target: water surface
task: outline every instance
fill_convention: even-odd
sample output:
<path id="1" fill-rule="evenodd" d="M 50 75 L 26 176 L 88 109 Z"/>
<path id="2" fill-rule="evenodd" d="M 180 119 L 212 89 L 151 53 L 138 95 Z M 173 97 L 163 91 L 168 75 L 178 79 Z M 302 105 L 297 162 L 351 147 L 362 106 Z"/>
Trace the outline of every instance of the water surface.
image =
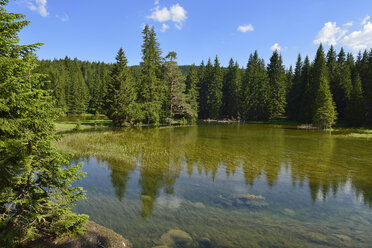
<path id="1" fill-rule="evenodd" d="M 299 130 L 286 126 L 241 124 L 237 125 L 209 125 L 203 126 L 96 132 L 70 135 L 63 140 L 63 144 L 78 153 L 85 164 L 86 178 L 77 183 L 87 191 L 87 200 L 79 202 L 75 211 L 88 214 L 92 220 L 116 231 L 128 239 L 137 247 L 153 247 L 164 244 L 164 234 L 171 229 L 183 230 L 193 239 L 189 247 L 372 247 L 372 139 L 349 137 L 341 134 L 310 130 Z"/>

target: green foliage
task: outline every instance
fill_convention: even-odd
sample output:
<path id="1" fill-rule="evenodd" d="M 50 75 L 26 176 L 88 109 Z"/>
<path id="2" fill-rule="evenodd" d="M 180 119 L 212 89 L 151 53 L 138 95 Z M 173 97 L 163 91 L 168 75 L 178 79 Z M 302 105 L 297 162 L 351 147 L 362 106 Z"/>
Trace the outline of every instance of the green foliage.
<path id="1" fill-rule="evenodd" d="M 284 67 L 282 63 L 282 59 L 277 50 L 273 52 L 273 53 L 270 59 L 270 63 L 268 64 L 267 69 L 269 80 L 270 91 L 269 93 L 270 99 L 268 103 L 269 113 L 269 118 L 271 119 L 282 116 L 285 112 L 286 104 L 286 77 Z"/>
<path id="2" fill-rule="evenodd" d="M 139 106 L 136 101 L 137 94 L 134 81 L 129 69 L 127 65 L 127 60 L 124 52 L 122 48 L 120 48 L 117 54 L 116 59 L 116 63 L 113 67 L 111 72 L 109 81 L 108 81 L 106 86 L 105 105 L 105 112 L 108 117 L 112 120 L 115 126 L 122 126 L 125 122 L 132 124 L 141 119 L 140 114 Z"/>
<path id="3" fill-rule="evenodd" d="M 186 100 L 190 107 L 189 113 L 188 118 L 189 116 L 189 122 L 193 124 L 196 120 L 198 116 L 199 106 L 199 92 L 198 87 L 199 81 L 198 72 L 195 66 L 196 65 L 192 65 L 187 75 L 185 83 L 186 85 L 186 92 L 185 90 L 186 96 Z"/>
<path id="4" fill-rule="evenodd" d="M 253 56 L 252 53 L 250 56 L 242 86 L 242 93 L 241 97 L 242 101 L 242 114 L 244 120 L 269 120 L 269 109 L 268 109 L 270 97 L 269 92 L 270 87 L 269 84 L 269 80 L 268 76 L 263 59 L 259 58 L 256 50 Z"/>
<path id="5" fill-rule="evenodd" d="M 156 34 L 153 27 L 150 29 L 147 24 L 142 32 L 144 41 L 142 47 L 142 57 L 143 61 L 140 66 L 141 70 L 138 97 L 144 117 L 143 120 L 147 123 L 151 123 L 158 124 L 162 118 L 165 119 L 169 114 L 169 109 L 166 103 L 166 95 L 168 91 L 168 86 L 163 77 L 161 52 L 159 44 L 156 37 Z"/>
<path id="6" fill-rule="evenodd" d="M 164 71 L 165 79 L 168 83 L 169 92 L 168 97 L 168 101 L 170 113 L 169 117 L 172 118 L 182 118 L 186 116 L 189 120 L 195 119 L 197 114 L 196 109 L 193 109 L 188 100 L 190 99 L 186 94 L 186 88 L 185 79 L 182 74 L 175 60 L 177 56 L 176 52 L 171 52 L 165 57 L 171 60 L 164 63 Z M 196 84 L 192 82 L 188 82 L 191 84 Z"/>
<path id="7" fill-rule="evenodd" d="M 287 115 L 290 120 L 299 120 L 299 117 L 301 109 L 300 108 L 304 93 L 306 85 L 305 86 L 304 81 L 302 78 L 302 70 L 303 64 L 302 59 L 300 54 L 299 53 L 297 60 L 294 75 L 292 80 L 292 84 L 289 90 L 288 97 Z"/>
<path id="8" fill-rule="evenodd" d="M 222 115 L 229 118 L 236 118 L 234 119 L 240 118 L 240 111 L 239 107 L 240 105 L 241 83 L 241 75 L 239 66 L 237 62 L 235 63 L 231 58 L 226 73 L 224 77 L 223 86 L 223 104 Z"/>
<path id="9" fill-rule="evenodd" d="M 81 129 L 81 121 L 79 119 L 76 121 L 76 125 L 73 130 L 76 131 L 80 131 Z"/>
<path id="10" fill-rule="evenodd" d="M 71 214 L 70 209 L 76 201 L 84 197 L 84 191 L 78 187 L 72 187 L 71 183 L 85 175 L 81 171 L 81 164 L 70 167 L 68 159 L 56 151 L 53 143 L 56 139 L 54 127 L 54 121 L 59 113 L 48 91 L 43 90 L 45 79 L 44 75 L 33 72 L 37 64 L 36 58 L 29 52 L 38 45 L 19 46 L 17 33 L 29 22 L 22 21 L 15 22 L 25 16 L 17 14 L 9 14 L 1 7 L 0 24 L 3 33 L 10 32 L 11 36 L 2 36 L 0 60 L 0 194 L 0 237 L 3 247 L 12 247 L 17 243 L 28 238 L 32 238 L 42 235 L 58 235 L 51 227 L 67 216 Z M 81 225 L 75 226 L 76 221 L 80 218 L 80 223 L 85 223 L 86 217 L 74 215 L 65 224 L 73 227 L 76 231 L 80 230 Z M 8 1 L 0 1 L 0 7 L 5 5 Z"/>
<path id="11" fill-rule="evenodd" d="M 209 59 L 206 69 L 206 76 L 205 80 L 206 86 L 206 107 L 208 111 L 207 118 L 214 119 L 218 119 L 222 105 L 222 93 L 223 79 L 223 75 L 218 58 L 216 55 L 214 67 Z"/>
<path id="12" fill-rule="evenodd" d="M 320 86 L 317 93 L 314 105 L 315 112 L 313 118 L 313 125 L 319 128 L 325 129 L 330 128 L 334 125 L 337 118 L 337 114 L 335 104 L 333 101 L 332 95 L 327 78 L 325 66 L 322 73 L 321 71 L 320 75 L 320 80 L 319 84 Z"/>

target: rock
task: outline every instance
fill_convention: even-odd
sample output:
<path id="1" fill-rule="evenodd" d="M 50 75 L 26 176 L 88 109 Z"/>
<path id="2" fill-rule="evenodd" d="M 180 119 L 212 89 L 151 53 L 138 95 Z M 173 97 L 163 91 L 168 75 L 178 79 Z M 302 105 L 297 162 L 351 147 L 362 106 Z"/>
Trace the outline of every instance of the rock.
<path id="1" fill-rule="evenodd" d="M 209 238 L 204 237 L 200 239 L 199 238 L 198 243 L 200 248 L 211 248 L 213 247 L 212 243 Z"/>
<path id="2" fill-rule="evenodd" d="M 269 205 L 265 200 L 265 198 L 261 195 L 255 196 L 257 195 L 249 194 L 236 194 L 238 195 L 234 195 L 230 198 L 226 198 L 219 194 L 218 199 L 222 205 L 229 206 L 234 206 L 239 207 L 244 206 L 254 208 L 260 208 L 265 207 Z"/>
<path id="3" fill-rule="evenodd" d="M 291 216 L 294 216 L 296 214 L 294 210 L 287 208 L 286 208 L 283 210 L 284 214 Z"/>
<path id="4" fill-rule="evenodd" d="M 177 247 L 185 247 L 185 248 L 189 247 L 193 247 L 193 241 L 190 235 L 182 230 L 172 229 L 166 233 L 161 236 L 159 243 L 163 245 L 170 247 L 168 248 Z"/>
<path id="5" fill-rule="evenodd" d="M 193 206 L 196 208 L 205 208 L 205 205 L 201 202 L 195 202 L 194 204 L 193 202 Z"/>
<path id="6" fill-rule="evenodd" d="M 328 244 L 327 236 L 324 235 L 320 233 L 310 232 L 308 234 L 309 239 L 313 242 L 321 244 Z"/>
<path id="7" fill-rule="evenodd" d="M 350 241 L 353 239 L 348 236 L 340 234 L 335 234 L 334 236 L 341 240 L 342 241 Z"/>
<path id="8" fill-rule="evenodd" d="M 133 247 L 131 243 L 120 235 L 114 232 L 113 230 L 106 228 L 91 221 L 86 224 L 86 232 L 82 235 L 71 238 L 52 240 L 44 239 L 42 238 L 25 244 L 20 247 L 35 248 L 42 248 L 46 247 L 51 248 L 98 248 L 102 247 L 109 248 L 131 248 Z"/>

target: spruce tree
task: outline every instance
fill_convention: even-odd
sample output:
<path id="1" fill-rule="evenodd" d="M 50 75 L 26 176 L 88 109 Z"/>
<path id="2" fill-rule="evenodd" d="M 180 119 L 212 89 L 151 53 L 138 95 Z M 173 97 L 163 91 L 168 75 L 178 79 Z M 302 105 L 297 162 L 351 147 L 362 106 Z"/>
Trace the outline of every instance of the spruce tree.
<path id="1" fill-rule="evenodd" d="M 273 52 L 273 53 L 270 59 L 270 62 L 267 67 L 268 74 L 269 78 L 270 92 L 270 101 L 269 103 L 270 119 L 281 116 L 285 113 L 286 101 L 286 79 L 284 67 L 282 63 L 282 59 L 277 50 Z"/>
<path id="2" fill-rule="evenodd" d="M 270 100 L 270 91 L 269 80 L 263 59 L 259 58 L 256 50 L 253 56 L 251 53 L 245 73 L 244 79 L 242 83 L 242 91 L 241 95 L 242 109 L 241 108 L 243 120 L 269 120 L 269 113 L 268 104 Z"/>
<path id="3" fill-rule="evenodd" d="M 185 92 L 186 90 L 185 79 L 182 74 L 180 70 L 176 61 L 178 55 L 174 52 L 170 52 L 166 57 L 167 60 L 164 65 L 165 69 L 165 79 L 168 83 L 169 92 L 168 97 L 169 110 L 170 114 L 170 118 L 187 116 L 188 120 L 189 119 L 196 114 L 191 114 L 191 106 L 188 104 L 187 99 Z"/>
<path id="4" fill-rule="evenodd" d="M 204 65 L 204 61 L 202 61 L 199 67 L 198 71 L 199 85 L 198 83 L 199 95 L 199 106 L 198 117 L 201 119 L 206 119 L 207 117 L 207 111 L 206 107 L 207 107 L 206 103 L 207 85 L 207 81 L 206 66 Z M 210 61 L 209 59 L 208 63 L 210 66 L 211 67 Z"/>
<path id="5" fill-rule="evenodd" d="M 193 64 L 190 69 L 187 75 L 185 83 L 186 85 L 186 92 L 187 102 L 190 106 L 191 108 L 191 112 L 189 121 L 192 123 L 195 122 L 198 117 L 199 106 L 198 102 L 199 98 L 199 94 L 198 87 L 199 81 L 198 72 L 195 65 Z"/>
<path id="6" fill-rule="evenodd" d="M 229 65 L 226 72 L 223 83 L 223 102 L 222 115 L 231 118 L 236 118 L 240 117 L 239 109 L 240 101 L 241 79 L 240 75 L 240 71 L 238 63 L 234 63 L 233 59 L 230 59 Z"/>
<path id="7" fill-rule="evenodd" d="M 138 105 L 136 102 L 136 91 L 134 81 L 132 77 L 129 69 L 127 65 L 127 60 L 123 49 L 121 47 L 117 53 L 116 60 L 116 64 L 113 66 L 109 81 L 108 80 L 106 88 L 105 105 L 105 112 L 108 118 L 112 120 L 115 126 L 121 126 L 125 123 L 134 124 L 136 120 L 141 119 L 140 116 Z"/>
<path id="8" fill-rule="evenodd" d="M 57 116 L 58 112 L 49 93 L 43 89 L 45 76 L 33 72 L 37 64 L 36 59 L 31 52 L 40 45 L 19 46 L 18 32 L 29 23 L 22 20 L 25 15 L 7 13 L 4 7 L 9 2 L 5 0 L 0 0 L 0 32 L 10 34 L 0 36 L 0 152 L 0 238 L 2 247 L 14 247 L 17 243 L 43 235 L 70 235 L 81 232 L 87 219 L 86 215 L 74 215 L 70 210 L 76 201 L 84 196 L 82 189 L 77 187 L 72 187 L 70 183 L 84 175 L 80 169 L 81 165 L 69 167 L 69 161 L 57 151 L 53 144 L 56 138 L 54 127 L 54 121 Z"/>
<path id="9" fill-rule="evenodd" d="M 346 60 L 346 55 L 344 51 L 342 47 L 338 56 L 337 65 L 337 79 L 333 95 L 337 110 L 338 114 L 338 120 L 344 121 L 346 113 L 346 108 L 347 104 L 350 100 L 352 90 L 353 86 L 352 85 L 351 70 L 352 70 Z"/>
<path id="10" fill-rule="evenodd" d="M 319 128 L 325 129 L 330 128 L 334 125 L 337 118 L 337 114 L 335 105 L 329 85 L 327 71 L 325 65 L 322 69 L 321 67 L 318 76 L 319 82 L 317 82 L 319 86 L 318 90 L 316 94 L 314 105 L 313 125 Z"/>
<path id="11" fill-rule="evenodd" d="M 223 77 L 222 70 L 217 56 L 216 56 L 213 68 L 212 69 L 211 63 L 209 60 L 206 68 L 207 72 L 206 71 L 208 79 L 207 82 L 206 102 L 208 114 L 208 118 L 215 119 L 219 118 L 220 112 L 222 105 L 222 95 Z"/>
<path id="12" fill-rule="evenodd" d="M 151 30 L 147 24 L 142 32 L 144 41 L 142 47 L 142 57 L 143 61 L 140 65 L 141 69 L 141 77 L 139 87 L 139 92 L 138 99 L 141 105 L 145 123 L 159 123 L 162 117 L 166 118 L 168 115 L 168 107 L 165 95 L 167 94 L 168 90 L 167 84 L 163 79 L 162 62 L 160 46 L 157 40 L 155 31 L 153 26 Z"/>
<path id="13" fill-rule="evenodd" d="M 292 120 L 298 121 L 299 120 L 299 116 L 301 101 L 302 101 L 305 88 L 303 82 L 301 73 L 303 64 L 302 59 L 300 54 L 298 54 L 295 70 L 294 74 L 291 88 L 289 90 L 288 97 L 287 114 L 289 119 Z"/>
<path id="14" fill-rule="evenodd" d="M 337 54 L 333 46 L 334 45 L 331 45 L 326 57 L 326 63 L 328 68 L 329 76 L 330 88 L 333 95 L 335 94 L 337 86 L 338 74 L 339 70 L 337 60 Z"/>
<path id="15" fill-rule="evenodd" d="M 346 120 L 349 125 L 358 126 L 362 125 L 364 121 L 365 117 L 364 101 L 363 96 L 363 92 L 361 82 L 359 75 L 359 74 L 356 70 L 353 74 L 353 80 L 352 78 L 353 87 L 351 92 L 350 99 L 347 103 L 346 112 Z"/>
<path id="16" fill-rule="evenodd" d="M 311 75 L 312 71 L 309 58 L 306 55 L 301 72 L 301 79 L 303 87 L 304 87 L 303 94 L 301 101 L 299 114 L 299 121 L 303 123 L 311 123 L 312 121 L 312 116 L 313 106 L 312 108 L 313 103 L 314 93 L 313 94 L 314 89 L 311 78 L 312 74 Z"/>

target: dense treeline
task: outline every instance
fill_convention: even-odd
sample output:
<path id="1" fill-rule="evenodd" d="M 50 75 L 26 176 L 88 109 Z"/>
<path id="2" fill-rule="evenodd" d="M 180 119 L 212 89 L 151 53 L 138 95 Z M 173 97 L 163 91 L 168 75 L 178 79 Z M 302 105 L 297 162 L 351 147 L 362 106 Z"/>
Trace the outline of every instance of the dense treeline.
<path id="1" fill-rule="evenodd" d="M 105 113 L 118 127 L 125 124 L 148 123 L 157 124 L 162 123 L 169 124 L 175 119 L 183 119 L 192 122 L 198 119 L 229 119 L 262 121 L 287 116 L 289 120 L 314 125 L 321 128 L 328 128 L 337 123 L 357 126 L 372 122 L 372 51 L 360 53 L 355 60 L 351 53 L 346 54 L 342 48 L 337 54 L 332 45 L 326 54 L 321 44 L 312 63 L 307 55 L 304 59 L 299 53 L 294 70 L 285 68 L 280 53 L 274 51 L 267 66 L 256 51 L 250 55 L 247 67 L 243 68 L 231 59 L 227 68 L 221 67 L 218 57 L 213 60 L 209 59 L 205 65 L 203 60 L 199 66 L 178 66 L 176 62 L 177 56 L 176 52 L 171 52 L 163 59 L 160 48 L 153 28 L 146 26 L 143 31 L 142 60 L 139 66 L 129 67 L 123 48 L 118 51 L 115 64 L 93 63 L 68 59 L 49 61 L 40 61 L 39 71 L 49 74 L 50 83 L 46 87 L 52 91 L 60 108 L 67 114 L 79 115 L 86 112 L 93 113 Z"/>

